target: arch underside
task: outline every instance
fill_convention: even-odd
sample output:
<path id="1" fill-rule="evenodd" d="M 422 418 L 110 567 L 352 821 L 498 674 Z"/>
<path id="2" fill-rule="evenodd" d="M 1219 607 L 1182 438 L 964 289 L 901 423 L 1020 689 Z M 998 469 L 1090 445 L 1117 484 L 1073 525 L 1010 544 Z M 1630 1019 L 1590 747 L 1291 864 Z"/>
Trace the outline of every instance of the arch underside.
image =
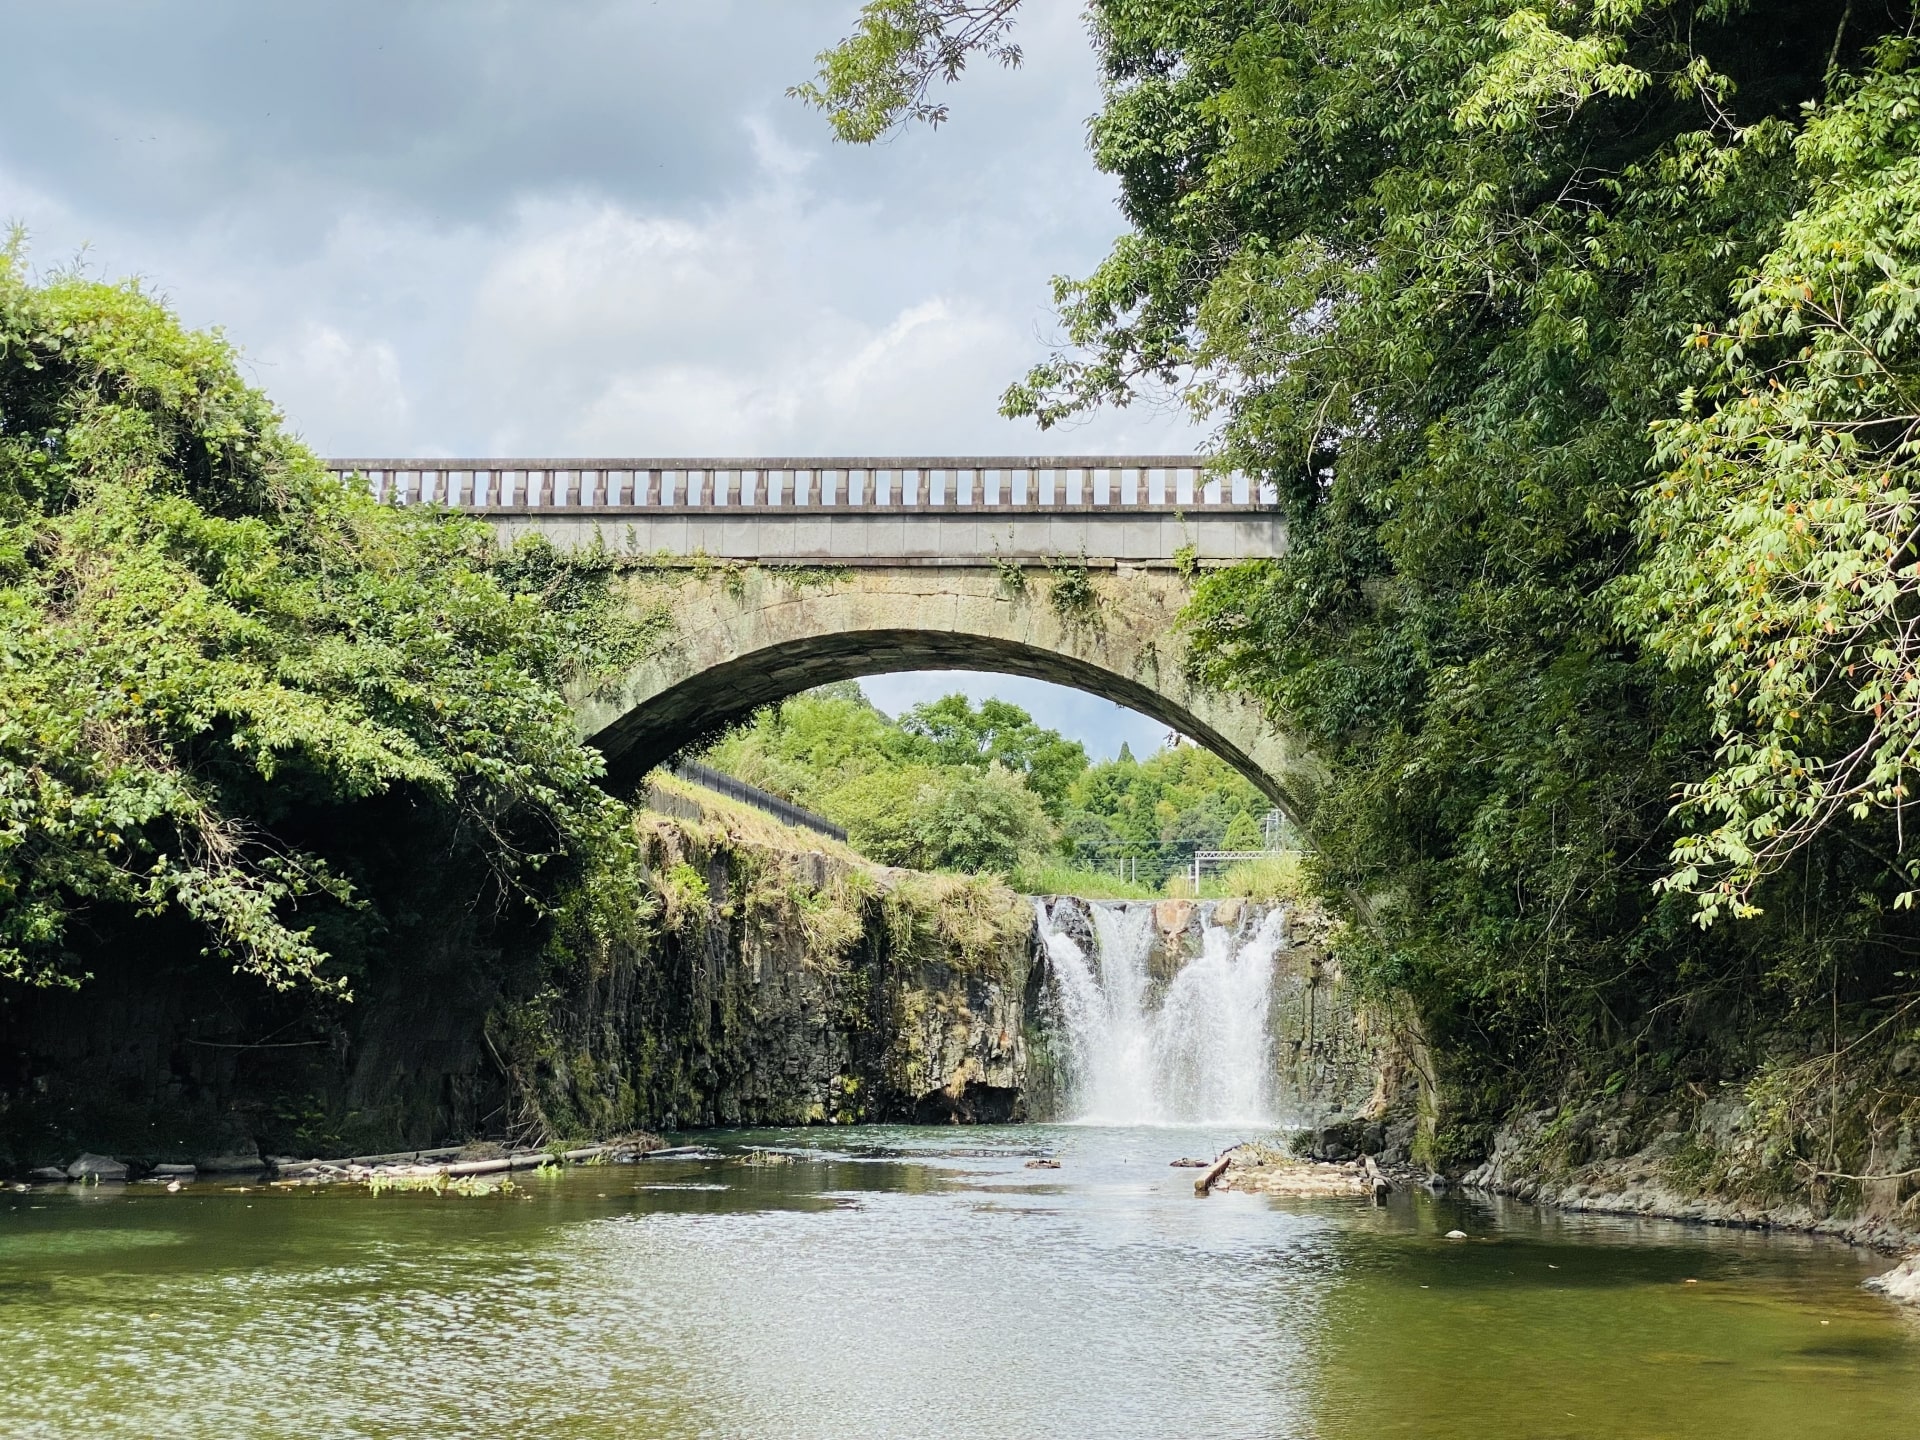
<path id="1" fill-rule="evenodd" d="M 817 686 L 881 673 L 945 669 L 990 671 L 1056 683 L 1097 695 L 1158 720 L 1221 756 L 1290 814 L 1297 809 L 1285 783 L 1250 754 L 1247 747 L 1154 685 L 1069 654 L 1017 640 L 967 632 L 897 628 L 826 633 L 769 645 L 719 662 L 666 686 L 588 738 L 605 754 L 615 782 L 632 783 L 676 753 L 715 737 L 749 718 L 756 710 Z"/>

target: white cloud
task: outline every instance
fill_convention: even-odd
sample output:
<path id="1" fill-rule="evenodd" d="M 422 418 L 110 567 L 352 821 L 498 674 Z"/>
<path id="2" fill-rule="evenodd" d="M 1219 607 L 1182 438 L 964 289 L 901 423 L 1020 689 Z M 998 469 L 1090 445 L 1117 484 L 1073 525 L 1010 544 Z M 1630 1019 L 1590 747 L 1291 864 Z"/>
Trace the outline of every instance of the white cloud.
<path id="1" fill-rule="evenodd" d="M 283 397 L 296 397 L 295 428 L 314 427 L 324 430 L 358 429 L 364 433 L 403 432 L 410 428 L 411 406 L 401 378 L 400 360 L 393 344 L 383 339 L 356 341 L 332 326 L 309 320 L 290 341 L 263 350 L 258 368 L 264 370 L 271 388 Z"/>
<path id="2" fill-rule="evenodd" d="M 193 325 L 223 325 L 293 424 L 316 448 L 336 454 L 825 453 L 1180 450 L 1195 438 L 1179 419 L 1147 411 L 1110 413 L 1052 435 L 997 417 L 999 393 L 1040 354 L 1051 274 L 1090 270 L 1120 226 L 1108 181 L 1090 169 L 1080 120 L 1098 104 L 1091 59 L 1073 7 L 1039 7 L 1023 22 L 1026 68 L 970 72 L 946 126 L 865 150 L 831 144 L 822 120 L 781 96 L 847 24 L 852 0 L 704 0 L 701 7 L 490 5 L 263 7 L 218 0 L 187 18 L 110 0 L 33 12 L 37 67 L 0 102 L 0 216 L 29 223 L 42 262 L 61 262 L 88 241 L 95 273 L 147 275 Z M 1086 737 L 1097 752 L 1119 721 L 1105 703 L 1021 688 L 1038 715 Z M 331 76 L 326 87 L 287 86 L 240 53 L 307 55 Z"/>

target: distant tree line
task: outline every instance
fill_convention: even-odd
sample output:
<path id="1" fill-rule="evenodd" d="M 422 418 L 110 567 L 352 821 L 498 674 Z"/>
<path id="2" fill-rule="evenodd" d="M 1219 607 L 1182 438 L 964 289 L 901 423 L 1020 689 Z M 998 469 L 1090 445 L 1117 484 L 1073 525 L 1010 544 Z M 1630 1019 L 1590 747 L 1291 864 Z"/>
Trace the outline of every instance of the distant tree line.
<path id="1" fill-rule="evenodd" d="M 881 863 L 1019 876 L 1050 864 L 1121 874 L 1156 889 L 1198 848 L 1220 848 L 1232 839 L 1256 848 L 1264 841 L 1260 823 L 1270 804 L 1253 785 L 1212 753 L 1183 743 L 1137 761 L 1126 746 L 1110 761 L 1090 763 L 1083 746 L 1035 723 L 1028 711 L 1000 699 L 974 703 L 957 693 L 889 718 L 870 703 L 854 681 L 809 692 L 764 711 L 708 751 L 707 763 L 819 812 L 847 828 L 852 844 Z"/>

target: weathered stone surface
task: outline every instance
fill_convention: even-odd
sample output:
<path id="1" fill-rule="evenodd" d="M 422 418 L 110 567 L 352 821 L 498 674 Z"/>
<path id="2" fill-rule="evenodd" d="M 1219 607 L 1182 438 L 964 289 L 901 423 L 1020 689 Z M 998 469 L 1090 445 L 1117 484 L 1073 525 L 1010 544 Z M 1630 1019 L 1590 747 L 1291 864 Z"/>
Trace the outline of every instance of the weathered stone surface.
<path id="1" fill-rule="evenodd" d="M 1182 549 L 1198 562 L 1213 564 L 1285 554 L 1286 520 L 1271 507 L 1174 503 L 1048 507 L 835 504 L 767 507 L 735 501 L 724 505 L 572 510 L 563 504 L 489 515 L 505 539 L 540 533 L 562 549 L 601 543 L 633 555 L 704 555 L 719 561 L 817 566 L 907 561 L 990 570 L 995 561 L 1022 560 L 1038 569 L 1054 557 L 1075 555 L 1173 568 Z M 501 468 L 524 469 L 526 462 L 508 462 Z M 394 462 L 369 462 L 376 470 Z"/>
<path id="2" fill-rule="evenodd" d="M 1302 1198 L 1356 1198 L 1371 1194 L 1368 1180 L 1358 1165 L 1309 1161 L 1261 1144 L 1241 1144 L 1229 1157 L 1226 1173 L 1214 1184 L 1214 1190 Z"/>
<path id="3" fill-rule="evenodd" d="M 884 870 L 810 834 L 798 850 L 794 833 L 720 798 L 685 786 L 675 813 L 649 815 L 642 828 L 650 868 L 659 879 L 663 905 L 640 950 L 615 948 L 581 966 L 592 982 L 500 1016 L 502 1056 L 549 1131 L 582 1134 L 641 1128 L 904 1120 L 926 1123 L 993 1122 L 1022 1118 L 1027 1065 L 1025 1002 L 1032 945 L 1029 904 L 993 882 Z"/>
<path id="4" fill-rule="evenodd" d="M 85 1152 L 66 1167 L 67 1178 L 74 1180 L 89 1179 L 102 1182 L 126 1181 L 129 1174 L 129 1166 L 114 1158 Z"/>
<path id="5" fill-rule="evenodd" d="M 989 567 L 881 566 L 795 576 L 773 569 L 716 566 L 638 574 L 628 580 L 631 603 L 648 614 L 671 613 L 672 638 L 620 680 L 573 697 L 580 733 L 605 751 L 616 774 L 638 776 L 690 742 L 743 719 L 759 707 L 820 684 L 893 670 L 964 668 L 1025 675 L 1090 691 L 1154 717 L 1216 751 L 1291 812 L 1297 788 L 1322 778 L 1324 768 L 1299 742 L 1273 729 L 1253 701 L 1213 690 L 1190 675 L 1180 614 L 1189 597 L 1188 581 L 1175 571 L 1127 566 L 1090 571 L 1084 601 L 1065 603 L 1048 571 L 1036 568 L 1020 586 Z"/>
<path id="6" fill-rule="evenodd" d="M 1336 1137 L 1342 1153 L 1325 1152 L 1320 1158 L 1333 1159 L 1371 1153 L 1393 1164 L 1407 1160 L 1416 1123 L 1413 1068 L 1405 1048 L 1411 1042 L 1407 1027 L 1358 1000 L 1326 945 L 1327 919 L 1311 906 L 1289 913 L 1289 944 L 1278 952 L 1269 1013 L 1286 1116 L 1310 1131 L 1325 1132 L 1327 1127 L 1356 1122 L 1360 1129 Z M 1259 923 L 1267 907 L 1250 905 L 1239 923 L 1242 933 Z"/>
<path id="7" fill-rule="evenodd" d="M 1902 1303 L 1920 1306 L 1920 1255 L 1913 1255 L 1887 1273 L 1871 1278 L 1864 1283 L 1865 1287 Z"/>
<path id="8" fill-rule="evenodd" d="M 1462 1186 L 1570 1210 L 1679 1219 L 1730 1227 L 1794 1229 L 1828 1234 L 1893 1252 L 1920 1242 L 1914 1211 L 1909 1138 L 1904 1136 L 1880 1158 L 1892 1178 L 1861 1184 L 1857 1200 L 1840 1207 L 1820 1204 L 1812 1193 L 1741 1188 L 1756 1179 L 1768 1140 L 1756 1124 L 1743 1087 L 1732 1083 L 1706 1096 L 1645 1098 L 1628 1091 L 1612 1097 L 1588 1097 L 1584 1109 L 1568 1114 L 1556 1106 L 1511 1115 L 1495 1132 L 1485 1160 L 1458 1178 Z"/>
<path id="9" fill-rule="evenodd" d="M 1154 917 L 1156 926 L 1164 937 L 1175 937 L 1187 930 L 1195 914 L 1195 906 L 1192 901 L 1181 899 L 1168 899 L 1156 902 L 1154 906 Z"/>

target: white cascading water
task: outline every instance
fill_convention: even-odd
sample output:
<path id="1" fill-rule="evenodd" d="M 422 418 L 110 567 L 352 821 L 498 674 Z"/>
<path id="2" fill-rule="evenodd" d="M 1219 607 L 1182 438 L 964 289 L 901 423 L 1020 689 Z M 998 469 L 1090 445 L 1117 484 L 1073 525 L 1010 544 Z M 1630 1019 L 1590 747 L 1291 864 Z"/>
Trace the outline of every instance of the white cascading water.
<path id="1" fill-rule="evenodd" d="M 1037 919 L 1057 983 L 1056 995 L 1070 1078 L 1068 1106 L 1072 1120 L 1093 1124 L 1268 1124 L 1272 1113 L 1271 1043 L 1267 1021 L 1274 955 L 1285 942 L 1285 912 L 1276 908 L 1263 918 L 1252 937 L 1240 942 L 1225 928 L 1204 924 L 1202 953 L 1174 975 L 1155 1008 L 1149 1009 L 1148 961 L 1154 937 L 1152 904 L 1097 903 L 1090 905 L 1096 950 L 1091 960 L 1072 936 L 1056 928 L 1045 901 L 1036 901 Z"/>

